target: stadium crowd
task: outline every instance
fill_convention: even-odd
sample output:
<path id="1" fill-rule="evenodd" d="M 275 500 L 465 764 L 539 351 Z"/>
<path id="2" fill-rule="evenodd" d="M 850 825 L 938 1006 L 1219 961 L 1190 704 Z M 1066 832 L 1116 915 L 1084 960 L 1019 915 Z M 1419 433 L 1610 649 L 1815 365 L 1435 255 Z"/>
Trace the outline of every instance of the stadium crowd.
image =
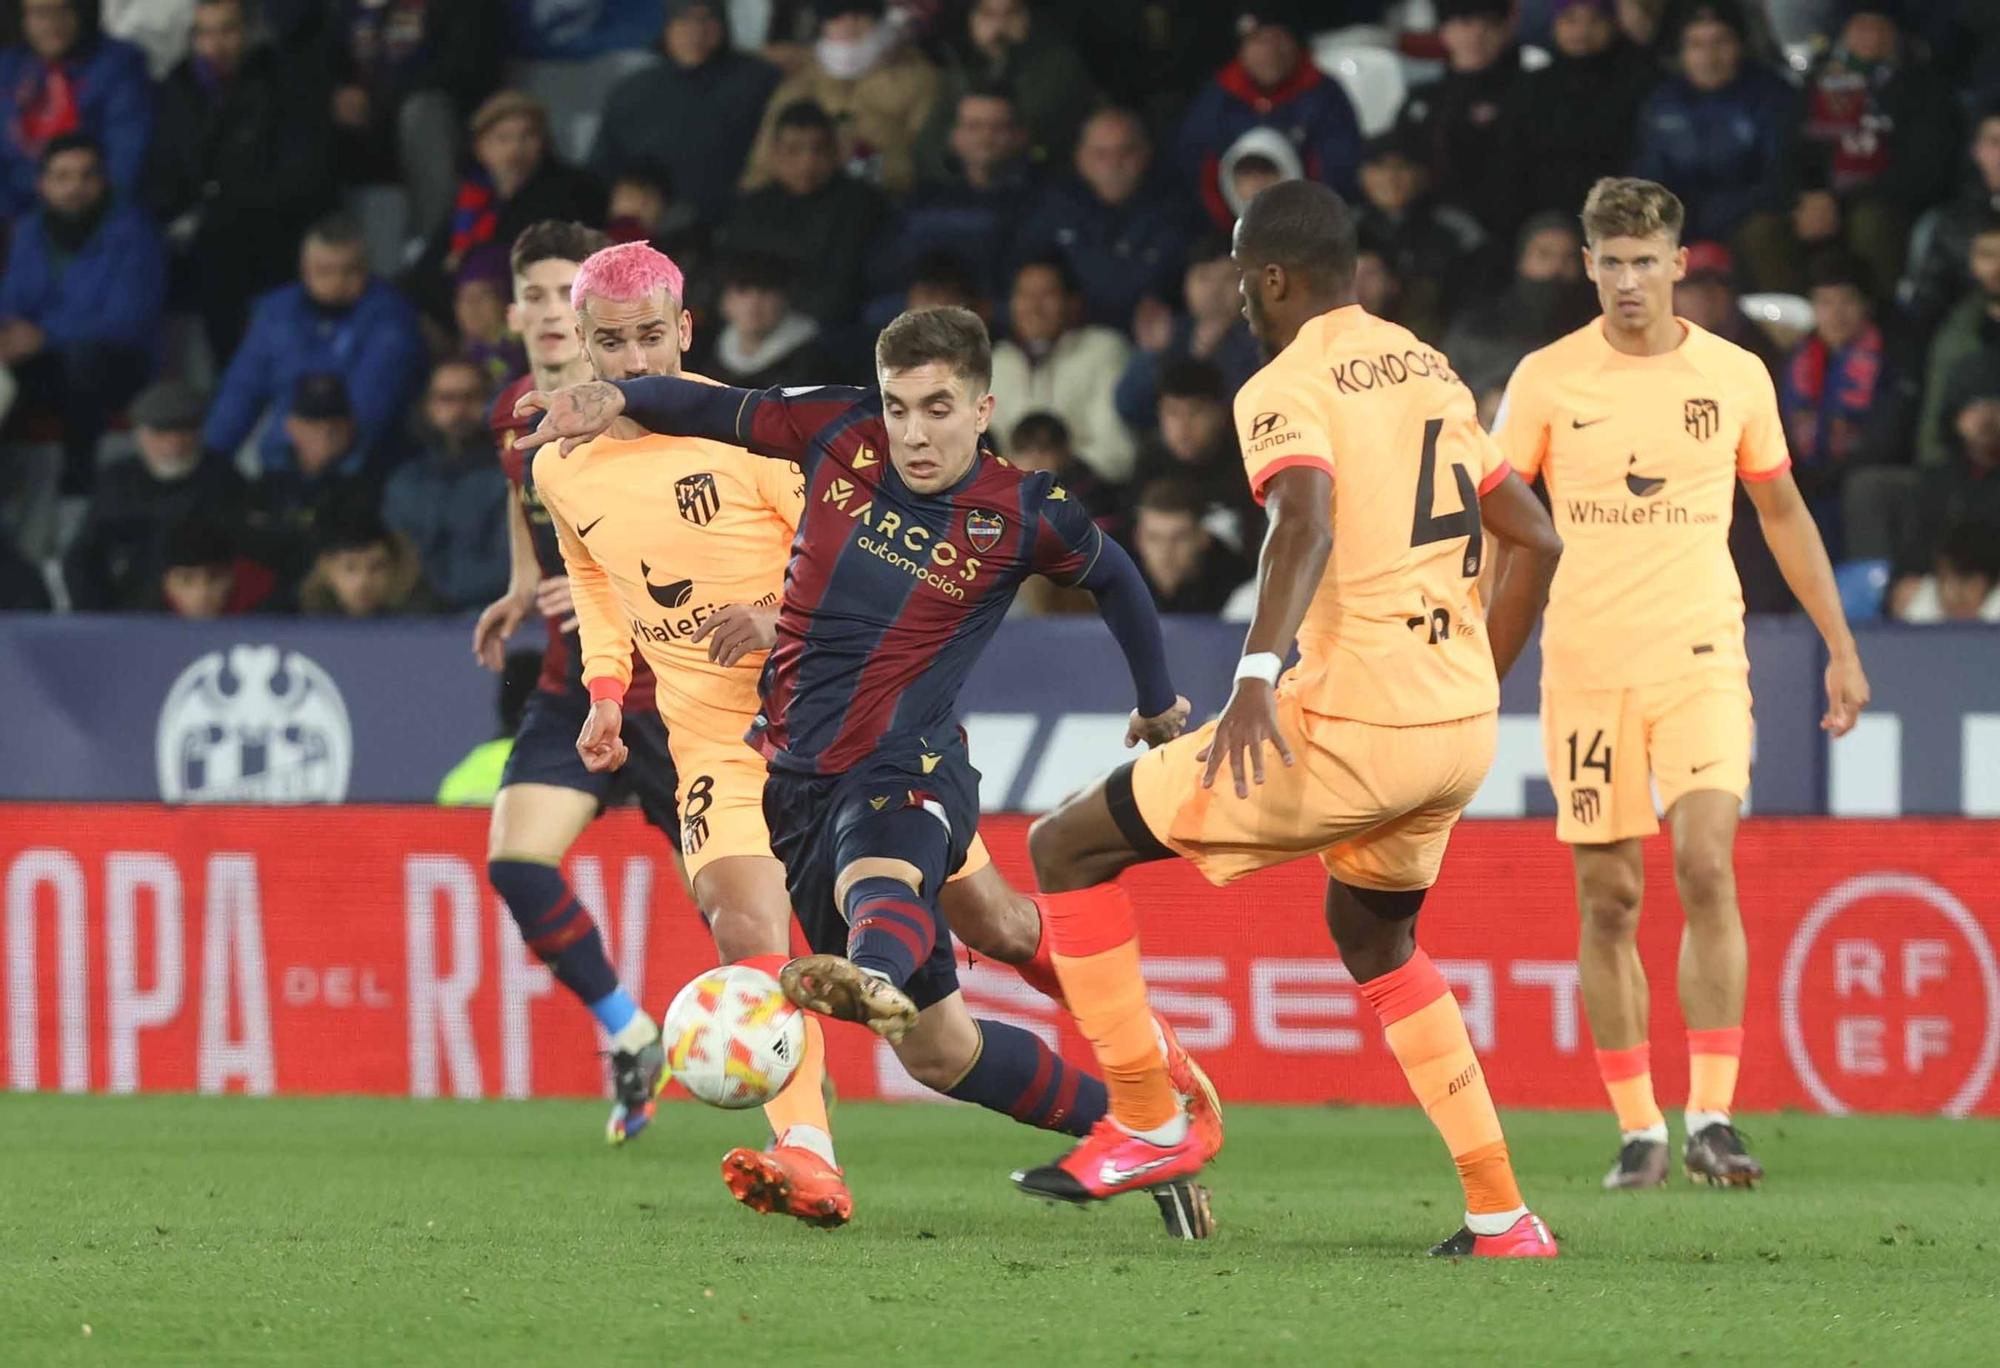
<path id="1" fill-rule="evenodd" d="M 1663 181 L 1687 202 L 1689 263 L 1678 311 L 1765 357 L 1775 375 L 1797 471 L 1858 618 L 2000 621 L 2000 6 L 1988 0 L 1265 0 L 1253 3 L 967 0 L 103 0 L 17 0 L 0 60 L 0 218 L 0 608 L 343 615 L 476 611 L 507 585 L 506 491 L 486 419 L 490 399 L 524 364 L 508 325 L 508 243 L 527 223 L 568 217 L 661 246 L 687 270 L 696 330 L 689 368 L 736 385 L 868 382 L 873 332 L 906 306 L 963 303 L 993 325 L 997 449 L 1018 463 L 1054 469 L 1136 556 L 1165 611 L 1245 615 L 1261 522 L 1241 476 L 1230 400 L 1260 360 L 1240 315 L 1227 234 L 1239 208 L 1265 184 L 1301 175 L 1334 185 L 1359 210 L 1361 302 L 1445 350 L 1491 420 L 1519 358 L 1593 317 L 1576 213 L 1596 176 L 1627 172 Z M 1741 503 L 1738 562 L 1753 611 L 1793 607 Z M 1049 585 L 1029 610 L 1072 607 Z"/>

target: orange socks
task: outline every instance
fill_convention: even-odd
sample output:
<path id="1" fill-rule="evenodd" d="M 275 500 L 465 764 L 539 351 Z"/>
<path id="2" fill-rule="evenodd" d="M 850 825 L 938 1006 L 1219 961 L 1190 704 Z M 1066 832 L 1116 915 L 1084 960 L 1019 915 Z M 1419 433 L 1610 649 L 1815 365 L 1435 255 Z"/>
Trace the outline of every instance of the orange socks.
<path id="1" fill-rule="evenodd" d="M 1643 1136 L 1665 1140 L 1665 1121 L 1655 1099 L 1650 1070 L 1650 1049 L 1648 1043 L 1642 1042 L 1624 1050 L 1595 1050 L 1597 1064 L 1613 1106 L 1621 1131 L 1627 1139 Z"/>
<path id="2" fill-rule="evenodd" d="M 1512 1169 L 1500 1123 L 1456 1001 L 1442 975 L 1421 948 L 1403 966 L 1359 986 L 1384 1025 L 1386 1037 L 1417 1098 L 1452 1153 L 1460 1174 L 1469 1215 L 1512 1213 L 1525 1208 Z"/>
<path id="3" fill-rule="evenodd" d="M 763 1108 L 776 1143 L 799 1145 L 816 1153 L 829 1164 L 835 1164 L 824 1092 L 825 1051 L 823 1030 L 818 1019 L 807 1012 L 804 1053 L 800 1063 L 784 1089 Z M 749 957 L 739 962 L 762 969 L 775 977 L 788 959 L 784 954 Z"/>
<path id="4" fill-rule="evenodd" d="M 1687 1033 L 1690 1057 L 1690 1083 L 1687 1111 L 1689 1134 L 1694 1134 L 1707 1125 L 1728 1119 L 1739 1071 L 1744 1029 L 1740 1026 L 1712 1029 L 1690 1029 Z"/>
<path id="5" fill-rule="evenodd" d="M 1069 1010 L 1093 1048 L 1108 1091 L 1112 1118 L 1129 1130 L 1146 1133 L 1171 1124 L 1181 1116 L 1181 1107 L 1167 1074 L 1141 974 L 1136 924 L 1130 900 L 1119 886 L 1107 883 L 1067 893 L 1041 895 L 1044 951 L 1051 960 Z"/>

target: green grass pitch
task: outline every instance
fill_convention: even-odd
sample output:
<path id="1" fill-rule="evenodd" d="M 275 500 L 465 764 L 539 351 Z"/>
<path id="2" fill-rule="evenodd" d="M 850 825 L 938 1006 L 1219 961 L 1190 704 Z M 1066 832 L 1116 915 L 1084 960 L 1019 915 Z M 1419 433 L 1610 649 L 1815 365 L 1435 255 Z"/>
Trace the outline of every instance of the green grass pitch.
<path id="1" fill-rule="evenodd" d="M 1143 1198 L 1088 1212 L 1048 1207 L 1013 1194 L 1006 1171 L 1056 1152 L 1049 1139 L 963 1107 L 847 1105 L 835 1114 L 858 1211 L 847 1230 L 825 1233 L 737 1209 L 717 1178 L 722 1150 L 759 1134 L 760 1119 L 677 1104 L 624 1151 L 602 1145 L 596 1104 L 8 1096 L 0 1101 L 0 1358 L 11 1364 L 947 1364 L 1515 1363 L 1990 1364 L 2000 1359 L 2000 1125 L 1908 1119 L 1747 1118 L 1743 1124 L 1775 1177 L 1753 1194 L 1691 1189 L 1611 1197 L 1597 1187 L 1616 1140 L 1603 1116 L 1513 1112 L 1505 1119 L 1525 1187 L 1565 1248 L 1555 1263 L 1441 1263 L 1422 1251 L 1459 1224 L 1457 1193 L 1443 1149 L 1416 1110 L 1236 1109 L 1212 1184 L 1221 1231 L 1205 1245 L 1169 1243 Z"/>

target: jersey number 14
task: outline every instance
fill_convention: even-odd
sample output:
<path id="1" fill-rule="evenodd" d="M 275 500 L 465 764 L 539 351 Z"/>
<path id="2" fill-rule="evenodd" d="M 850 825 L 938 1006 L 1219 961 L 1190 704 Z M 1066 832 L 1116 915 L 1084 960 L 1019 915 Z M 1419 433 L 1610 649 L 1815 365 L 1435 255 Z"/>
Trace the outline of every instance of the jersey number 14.
<path id="1" fill-rule="evenodd" d="M 1461 500 L 1461 511 L 1442 516 L 1433 514 L 1438 457 L 1437 446 L 1444 420 L 1433 418 L 1425 422 L 1410 546 L 1414 548 L 1462 537 L 1467 539 L 1462 565 L 1462 577 L 1477 578 L 1481 568 L 1483 552 L 1483 535 L 1476 483 L 1464 465 L 1453 461 L 1450 466 Z"/>

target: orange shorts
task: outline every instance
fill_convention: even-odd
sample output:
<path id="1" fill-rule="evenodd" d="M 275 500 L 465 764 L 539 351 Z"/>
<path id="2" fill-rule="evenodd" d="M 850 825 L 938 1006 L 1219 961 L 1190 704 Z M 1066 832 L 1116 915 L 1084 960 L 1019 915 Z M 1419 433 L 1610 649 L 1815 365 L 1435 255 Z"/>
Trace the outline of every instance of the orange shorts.
<path id="1" fill-rule="evenodd" d="M 703 717 L 710 725 L 698 728 L 685 719 L 678 727 L 669 720 L 668 740 L 677 776 L 676 798 L 681 821 L 683 862 L 690 883 L 709 862 L 731 856 L 774 858 L 763 808 L 763 790 L 767 771 L 765 759 L 742 738 L 749 719 L 742 719 L 733 736 L 725 730 L 738 721 L 730 716 Z M 991 864 L 991 856 L 975 831 L 961 867 L 950 876 L 950 882 L 965 878 Z"/>
<path id="2" fill-rule="evenodd" d="M 1489 769 L 1497 740 L 1496 713 L 1431 725 L 1392 727 L 1309 714 L 1282 688 L 1278 693 L 1279 721 L 1296 759 L 1291 768 L 1266 751 L 1264 784 L 1237 798 L 1226 759 L 1211 789 L 1200 785 L 1205 762 L 1195 759 L 1214 735 L 1213 722 L 1141 757 L 1132 770 L 1133 798 L 1146 825 L 1163 843 L 1192 862 L 1210 882 L 1221 886 L 1261 869 L 1315 853 L 1331 876 L 1351 886 L 1385 890 L 1423 890 L 1435 881 L 1452 829 Z"/>
<path id="3" fill-rule="evenodd" d="M 1543 686 L 1542 721 L 1547 771 L 1558 803 L 1557 839 L 1571 844 L 1599 844 L 1656 834 L 1660 828 L 1654 802 L 1655 788 L 1661 810 L 1670 809 L 1682 795 L 1695 790 L 1720 790 L 1744 798 L 1749 788 L 1753 730 L 1748 679 L 1735 673 L 1696 673 L 1661 682 L 1620 689 L 1588 690 Z"/>

